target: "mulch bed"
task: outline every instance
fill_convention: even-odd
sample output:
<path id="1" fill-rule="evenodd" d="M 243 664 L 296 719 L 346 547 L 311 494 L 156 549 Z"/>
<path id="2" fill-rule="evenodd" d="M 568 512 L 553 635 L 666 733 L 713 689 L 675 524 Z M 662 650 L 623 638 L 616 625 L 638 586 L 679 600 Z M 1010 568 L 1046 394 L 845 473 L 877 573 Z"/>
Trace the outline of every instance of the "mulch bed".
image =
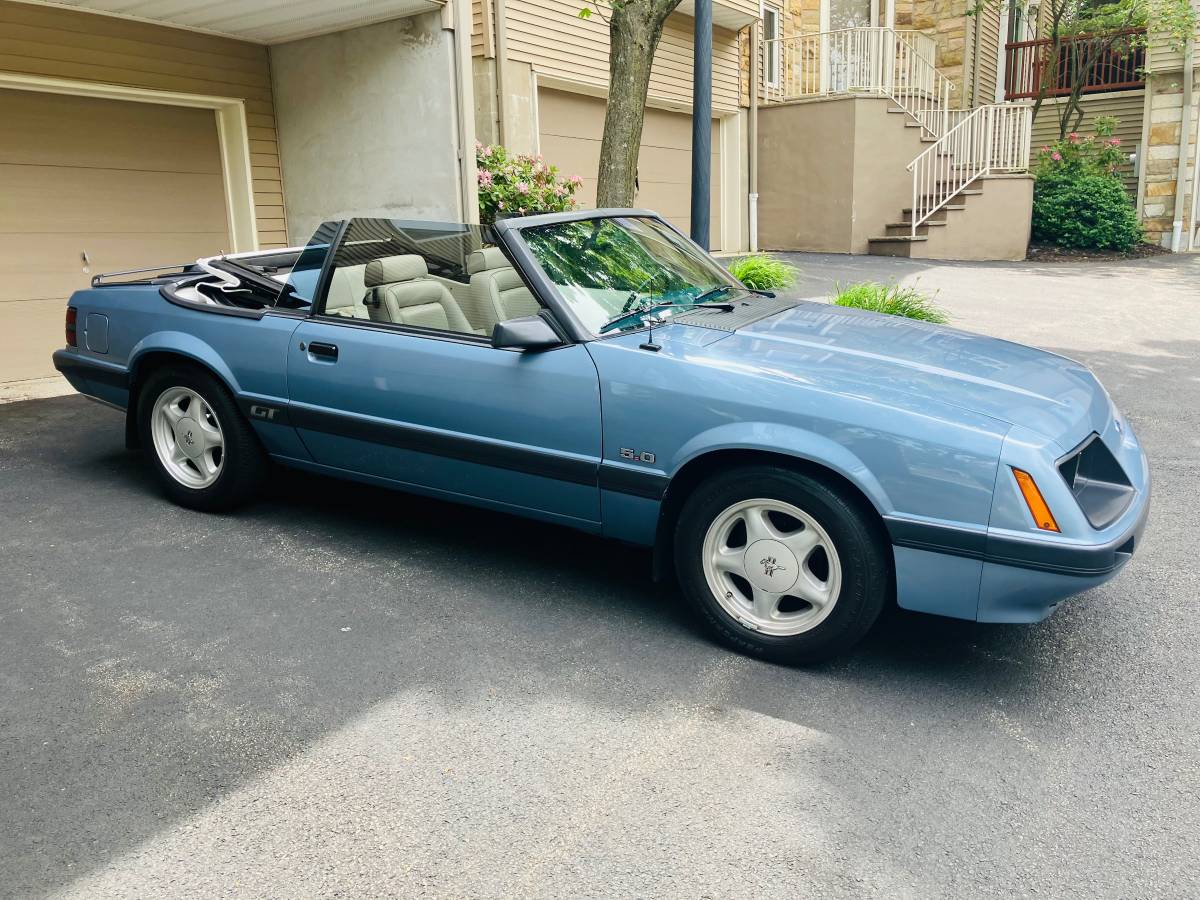
<path id="1" fill-rule="evenodd" d="M 1111 261 L 1155 257 L 1163 255 L 1170 255 L 1171 251 L 1158 245 L 1143 243 L 1127 252 L 1089 249 L 1067 248 L 1051 245 L 1030 245 L 1027 255 L 1027 261 L 1049 262 Z"/>

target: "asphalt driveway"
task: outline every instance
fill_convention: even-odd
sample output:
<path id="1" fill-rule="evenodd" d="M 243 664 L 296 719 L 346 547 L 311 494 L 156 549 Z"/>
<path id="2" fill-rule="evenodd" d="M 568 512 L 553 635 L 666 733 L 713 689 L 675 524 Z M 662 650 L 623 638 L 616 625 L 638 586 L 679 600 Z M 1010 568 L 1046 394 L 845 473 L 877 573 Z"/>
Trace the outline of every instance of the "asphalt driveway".
<path id="1" fill-rule="evenodd" d="M 916 280 L 952 312 L 955 324 L 1060 350 L 1093 366 L 1137 428 L 1154 462 L 1155 505 L 1143 550 L 1115 581 L 1072 602 L 1037 627 L 983 626 L 896 612 L 850 657 L 809 671 L 773 667 L 725 652 L 696 631 L 672 593 L 651 587 L 646 554 L 552 527 L 317 478 L 282 475 L 256 507 L 227 518 L 192 514 L 161 500 L 139 458 L 123 451 L 120 414 L 75 397 L 0 406 L 0 896 L 294 896 L 1047 897 L 1194 897 L 1200 895 L 1200 544 L 1200 259 L 1158 259 L 1120 264 L 931 264 L 914 261 L 805 255 L 799 294 L 862 278 Z"/>

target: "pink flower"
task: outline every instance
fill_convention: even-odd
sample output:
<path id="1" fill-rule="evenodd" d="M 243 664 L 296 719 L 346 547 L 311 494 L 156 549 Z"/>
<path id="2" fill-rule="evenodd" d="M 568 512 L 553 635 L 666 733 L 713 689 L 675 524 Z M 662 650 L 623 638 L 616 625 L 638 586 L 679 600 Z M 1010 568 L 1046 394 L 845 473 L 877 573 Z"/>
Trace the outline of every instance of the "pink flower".
<path id="1" fill-rule="evenodd" d="M 1046 153 L 1050 152 L 1050 148 L 1047 144 L 1041 148 L 1041 152 Z"/>
<path id="2" fill-rule="evenodd" d="M 1078 133 L 1073 132 L 1068 134 L 1068 138 L 1069 142 L 1073 144 L 1079 142 L 1079 137 Z"/>
<path id="3" fill-rule="evenodd" d="M 578 186 L 582 184 L 582 178 L 577 175 L 573 175 L 568 179 L 570 184 L 574 186 Z"/>
<path id="4" fill-rule="evenodd" d="M 485 187 L 493 185 L 493 175 L 489 170 L 481 168 L 477 170 L 478 181 L 479 185 Z"/>
<path id="5" fill-rule="evenodd" d="M 1119 138 L 1113 137 L 1109 142 L 1111 146 L 1115 147 L 1119 146 L 1121 142 Z"/>
<path id="6" fill-rule="evenodd" d="M 1055 151 L 1055 152 L 1051 154 L 1051 158 L 1055 161 L 1061 161 L 1062 157 L 1059 152 Z"/>
<path id="7" fill-rule="evenodd" d="M 529 189 L 529 184 L 523 181 L 518 181 L 514 186 L 516 190 L 520 193 L 528 193 L 530 188 Z"/>
<path id="8" fill-rule="evenodd" d="M 504 200 L 499 200 L 501 201 L 498 201 L 497 205 L 499 209 L 504 209 L 505 207 Z"/>

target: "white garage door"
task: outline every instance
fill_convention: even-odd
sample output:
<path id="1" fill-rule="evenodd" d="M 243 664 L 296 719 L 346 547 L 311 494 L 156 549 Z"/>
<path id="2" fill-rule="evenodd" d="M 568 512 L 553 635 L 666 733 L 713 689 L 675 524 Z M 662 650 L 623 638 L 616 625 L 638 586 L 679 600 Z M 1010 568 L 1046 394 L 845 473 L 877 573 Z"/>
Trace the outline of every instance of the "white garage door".
<path id="1" fill-rule="evenodd" d="M 638 192 L 634 205 L 658 212 L 687 234 L 690 228 L 691 116 L 647 107 L 638 164 Z M 605 113 L 605 101 L 601 98 L 542 88 L 538 93 L 539 140 L 541 153 L 547 162 L 556 165 L 565 175 L 578 174 L 584 179 L 579 199 L 583 207 L 594 207 L 600 147 Z M 712 137 L 710 239 L 712 249 L 720 249 L 720 167 L 718 125 L 714 120 Z"/>
<path id="2" fill-rule="evenodd" d="M 92 274 L 126 268 L 185 262 L 230 248 L 222 166 L 214 111 L 208 110 L 0 89 L 0 278 L 0 383 L 54 374 L 49 354 L 63 343 L 64 302 L 73 290 L 87 286 Z"/>

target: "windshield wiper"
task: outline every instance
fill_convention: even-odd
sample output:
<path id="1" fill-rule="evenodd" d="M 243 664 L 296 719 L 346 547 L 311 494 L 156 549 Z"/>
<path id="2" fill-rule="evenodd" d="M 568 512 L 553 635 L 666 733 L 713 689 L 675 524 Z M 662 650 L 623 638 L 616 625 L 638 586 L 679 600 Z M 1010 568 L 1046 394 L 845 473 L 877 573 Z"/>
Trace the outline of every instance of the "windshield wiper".
<path id="1" fill-rule="evenodd" d="M 716 309 L 727 312 L 732 312 L 735 308 L 733 304 L 725 303 L 710 303 L 698 302 L 702 294 L 694 300 L 681 302 L 669 301 L 662 301 L 650 304 L 619 314 L 608 321 L 599 329 L 598 333 L 603 334 L 628 319 L 649 313 L 659 309 L 676 307 Z"/>
<path id="2" fill-rule="evenodd" d="M 689 303 L 699 304 L 707 299 L 737 288 L 739 286 L 728 284 L 723 284 L 714 287 L 703 292 L 694 297 Z"/>
<path id="3" fill-rule="evenodd" d="M 720 285 L 702 293 L 696 297 L 696 301 L 700 301 L 720 293 L 730 290 L 736 290 L 768 298 L 775 298 L 776 294 L 773 292 L 749 288 L 742 285 Z"/>

